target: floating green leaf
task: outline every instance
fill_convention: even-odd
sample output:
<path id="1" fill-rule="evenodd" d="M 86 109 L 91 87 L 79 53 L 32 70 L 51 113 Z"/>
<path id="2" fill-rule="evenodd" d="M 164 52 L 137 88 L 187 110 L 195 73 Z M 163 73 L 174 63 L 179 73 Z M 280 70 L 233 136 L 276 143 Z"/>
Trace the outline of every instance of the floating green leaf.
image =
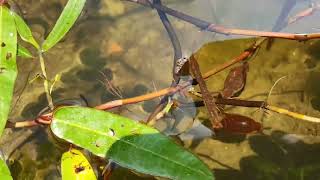
<path id="1" fill-rule="evenodd" d="M 13 179 L 7 166 L 5 162 L 1 159 L 0 160 L 0 179 L 3 180 L 11 180 Z"/>
<path id="2" fill-rule="evenodd" d="M 8 8 L 4 6 L 0 6 L 0 136 L 4 128 L 7 120 L 13 94 L 13 90 L 15 81 L 17 74 L 16 58 L 17 50 L 17 35 L 16 28 L 13 16 Z"/>
<path id="3" fill-rule="evenodd" d="M 48 36 L 44 42 L 42 46 L 42 51 L 44 52 L 48 50 L 61 40 L 64 36 L 70 29 L 80 14 L 83 8 L 86 1 L 87 0 L 69 0 L 53 29 Z"/>
<path id="4" fill-rule="evenodd" d="M 21 45 L 19 43 L 18 45 L 17 56 L 25 58 L 34 58 L 34 56 L 30 53 L 32 52 L 28 52 L 30 51 Z"/>
<path id="5" fill-rule="evenodd" d="M 34 38 L 30 29 L 23 19 L 17 14 L 15 12 L 11 12 L 14 14 L 14 18 L 16 25 L 17 30 L 22 40 L 23 40 L 31 44 L 38 49 L 39 49 L 39 45 Z"/>
<path id="6" fill-rule="evenodd" d="M 61 169 L 62 179 L 69 180 L 75 179 L 92 180 L 96 180 L 96 177 L 92 168 L 90 164 L 84 155 L 78 150 L 74 149 L 70 149 L 70 150 L 64 153 L 61 160 Z"/>
<path id="7" fill-rule="evenodd" d="M 175 179 L 194 180 L 194 179 L 209 180 L 213 180 L 213 175 L 209 168 L 200 160 L 194 155 L 188 151 L 174 143 L 171 139 L 161 134 L 155 129 L 124 117 L 107 112 L 88 108 L 78 107 L 62 107 L 54 112 L 51 128 L 54 134 L 59 137 L 86 149 L 101 157 L 109 158 L 120 165 L 143 173 Z"/>

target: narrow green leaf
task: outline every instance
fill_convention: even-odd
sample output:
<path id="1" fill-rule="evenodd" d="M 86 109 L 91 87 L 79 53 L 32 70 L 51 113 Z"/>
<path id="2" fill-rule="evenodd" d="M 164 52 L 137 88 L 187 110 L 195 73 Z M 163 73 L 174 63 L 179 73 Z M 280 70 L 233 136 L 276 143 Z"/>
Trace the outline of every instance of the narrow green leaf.
<path id="1" fill-rule="evenodd" d="M 15 12 L 11 12 L 14 14 L 14 18 L 16 25 L 17 30 L 22 40 L 23 40 L 31 44 L 36 48 L 39 49 L 39 45 L 34 38 L 30 29 L 23 19 L 16 13 Z"/>
<path id="2" fill-rule="evenodd" d="M 213 175 L 209 168 L 200 160 L 194 155 L 188 151 L 174 143 L 171 139 L 161 134 L 155 129 L 124 117 L 107 112 L 88 108 L 78 107 L 62 107 L 54 112 L 51 128 L 54 134 L 59 137 L 86 149 L 101 157 L 109 158 L 120 165 L 143 173 L 175 179 L 194 180 L 194 179 L 209 180 L 213 180 Z"/>
<path id="3" fill-rule="evenodd" d="M 83 8 L 86 1 L 87 0 L 69 0 L 53 29 L 48 36 L 44 42 L 42 46 L 42 51 L 44 52 L 48 50 L 61 40 L 64 36 L 70 29 L 77 19 L 81 12 Z"/>
<path id="4" fill-rule="evenodd" d="M 4 6 L 0 6 L 0 136 L 4 128 L 7 120 L 13 94 L 14 85 L 17 74 L 16 58 L 17 50 L 17 35 L 16 28 L 13 15 L 8 8 Z"/>
<path id="5" fill-rule="evenodd" d="M 82 180 L 80 179 L 87 180 L 95 180 L 97 179 L 92 168 L 90 164 L 86 158 L 81 152 L 81 151 L 74 149 L 70 149 L 70 150 L 64 153 L 63 153 L 61 161 L 61 169 L 62 179 L 65 180 L 70 180 L 77 179 Z"/>
<path id="6" fill-rule="evenodd" d="M 1 159 L 0 160 L 0 179 L 3 180 L 11 180 L 13 179 L 7 166 L 5 162 Z"/>
<path id="7" fill-rule="evenodd" d="M 21 45 L 19 43 L 18 45 L 17 56 L 25 58 L 34 58 L 34 56 L 30 53 L 32 52 L 28 52 L 30 51 Z"/>

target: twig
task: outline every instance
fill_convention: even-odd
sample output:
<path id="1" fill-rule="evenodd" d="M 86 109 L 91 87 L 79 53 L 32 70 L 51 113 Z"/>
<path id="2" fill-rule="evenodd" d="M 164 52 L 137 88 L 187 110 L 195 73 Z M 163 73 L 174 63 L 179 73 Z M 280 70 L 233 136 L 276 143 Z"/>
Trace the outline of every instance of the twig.
<path id="1" fill-rule="evenodd" d="M 144 101 L 153 99 L 159 97 L 172 94 L 177 92 L 189 86 L 191 84 L 189 82 L 173 87 L 166 88 L 155 92 L 151 93 L 135 97 L 126 99 L 121 99 L 105 103 L 95 107 L 96 109 L 105 110 L 114 108 L 119 106 L 136 103 Z"/>
<path id="2" fill-rule="evenodd" d="M 290 111 L 285 109 L 270 105 L 263 101 L 252 101 L 237 99 L 233 99 L 215 98 L 215 103 L 217 104 L 237 106 L 246 107 L 252 107 L 261 108 L 275 112 L 287 115 L 291 117 L 307 121 L 312 122 L 320 123 L 320 119 L 316 117 L 309 116 Z M 108 102 L 104 104 L 95 107 L 96 109 L 105 110 L 111 109 L 117 107 L 124 105 L 136 103 L 148 100 L 166 95 L 175 93 L 178 91 L 182 90 L 190 85 L 189 83 L 185 83 L 184 85 L 180 86 L 167 88 L 159 91 L 136 97 Z M 52 120 L 52 113 L 49 113 L 42 115 L 35 120 L 24 121 L 20 122 L 8 122 L 6 126 L 8 128 L 14 128 L 29 127 L 41 125 L 49 125 Z M 204 106 L 204 101 L 198 101 L 194 103 L 197 107 Z M 181 107 L 186 107 L 190 106 L 190 104 L 180 104 Z"/>
<path id="3" fill-rule="evenodd" d="M 173 68 L 172 72 L 174 81 L 172 82 L 171 87 L 175 86 L 179 81 L 178 69 L 178 65 L 182 58 L 182 52 L 180 43 L 178 38 L 173 27 L 170 22 L 166 14 L 160 10 L 157 10 L 159 16 L 162 23 L 166 30 L 169 37 L 174 50 L 174 55 Z M 169 97 L 167 96 L 166 96 L 160 100 L 160 102 L 154 110 L 149 116 L 146 122 L 148 123 L 149 122 L 156 117 L 158 113 L 160 113 L 165 106 L 166 102 L 167 102 Z M 151 5 L 156 4 L 160 4 L 161 6 L 161 0 L 153 0 L 153 4 L 151 1 L 150 3 Z"/>
<path id="4" fill-rule="evenodd" d="M 307 17 L 313 14 L 314 12 L 319 10 L 320 9 L 320 5 L 319 3 L 315 4 L 314 5 L 312 2 L 311 7 L 308 8 L 299 12 L 294 16 L 288 19 L 288 24 L 290 24 L 294 23 L 299 20 L 303 18 Z"/>
<path id="5" fill-rule="evenodd" d="M 266 108 L 268 110 L 282 114 L 284 114 L 291 117 L 298 119 L 307 121 L 311 122 L 320 123 L 320 118 L 308 116 L 303 114 L 298 113 L 290 111 L 286 109 L 281 108 L 274 106 L 270 105 L 267 105 Z"/>
<path id="6" fill-rule="evenodd" d="M 260 31 L 244 29 L 229 28 L 202 20 L 167 7 L 162 5 L 157 4 L 153 4 L 153 8 L 160 10 L 170 15 L 192 24 L 200 28 L 200 29 L 218 33 L 220 34 L 229 35 L 238 35 L 253 36 L 270 37 L 286 39 L 302 41 L 305 41 L 311 39 L 315 39 L 320 38 L 320 33 L 299 34 L 293 33 L 274 32 L 264 31 Z M 148 0 L 128 0 L 126 1 L 133 2 L 149 7 L 150 7 Z"/>
<path id="7" fill-rule="evenodd" d="M 252 107 L 261 108 L 289 116 L 293 118 L 316 123 L 320 123 L 320 118 L 310 116 L 287 110 L 287 109 L 282 108 L 271 105 L 268 105 L 266 102 L 262 101 L 250 101 L 238 99 L 232 99 L 216 98 L 216 103 L 219 104 L 236 106 L 247 107 Z M 198 101 L 194 103 L 197 107 L 204 106 L 205 103 L 202 101 Z M 183 104 L 180 106 L 185 107 L 187 107 L 191 105 L 189 104 Z"/>
<path id="8" fill-rule="evenodd" d="M 290 12 L 295 6 L 297 2 L 297 0 L 286 0 L 281 10 L 280 14 L 277 19 L 275 24 L 272 29 L 273 32 L 277 32 L 282 30 L 283 28 L 287 26 L 288 18 L 288 16 Z M 274 38 L 268 38 L 267 49 L 271 49 L 270 48 L 274 41 Z"/>
<path id="9" fill-rule="evenodd" d="M 216 105 L 214 97 L 211 94 L 208 90 L 204 80 L 202 77 L 199 66 L 195 58 L 194 57 L 192 54 L 189 61 L 191 70 L 195 77 L 199 85 L 202 95 L 204 103 L 207 109 L 209 114 L 209 118 L 211 122 L 213 127 L 220 126 L 219 123 L 221 116 L 219 113 L 217 105 Z"/>
<path id="10" fill-rule="evenodd" d="M 272 38 L 262 37 L 264 38 L 258 38 L 258 40 L 249 48 L 245 50 L 245 51 L 235 58 L 223 64 L 216 68 L 209 71 L 203 75 L 203 78 L 206 79 L 213 75 L 214 75 L 233 65 L 246 59 L 252 56 L 261 45 L 261 44 L 267 40 L 272 41 Z M 301 19 L 302 18 L 297 18 L 293 20 L 285 20 L 288 16 L 289 13 L 296 4 L 296 0 L 287 0 L 284 5 L 274 27 L 273 26 L 272 31 L 279 31 L 286 27 L 286 25 L 294 23 Z M 312 7 L 314 11 L 320 8 L 319 5 L 315 5 Z M 305 13 L 297 13 L 301 16 L 303 15 L 304 17 L 309 15 L 311 14 L 306 13 L 303 11 Z"/>
<path id="11" fill-rule="evenodd" d="M 295 6 L 297 2 L 297 0 L 286 0 L 286 1 L 283 6 L 275 24 L 273 28 L 272 27 L 272 31 L 277 32 L 284 28 L 284 27 L 288 25 L 287 24 L 288 20 L 287 19 L 290 12 Z"/>
<path id="12" fill-rule="evenodd" d="M 216 97 L 215 99 L 215 103 L 221 105 L 230 105 L 234 106 L 249 107 L 256 107 L 258 108 L 263 107 L 261 108 L 265 107 L 265 102 L 263 101 L 256 101 L 244 100 L 240 99 L 224 98 Z M 202 101 L 197 101 L 191 104 L 181 104 L 182 107 L 185 107 L 194 106 L 194 105 L 198 107 L 204 106 L 204 102 Z"/>
<path id="13" fill-rule="evenodd" d="M 170 22 L 166 14 L 160 10 L 157 9 L 157 12 L 163 25 L 165 28 L 169 37 L 174 50 L 174 55 L 173 73 L 173 77 L 176 82 L 178 82 L 178 78 L 179 78 L 176 71 L 177 68 L 176 67 L 179 60 L 182 59 L 182 52 L 180 43 L 178 38 L 173 27 Z M 161 0 L 153 0 L 153 3 L 150 2 L 151 6 L 153 7 L 155 4 L 162 5 Z"/>
<path id="14" fill-rule="evenodd" d="M 245 60 L 253 55 L 260 46 L 266 39 L 267 38 L 259 38 L 251 47 L 247 49 L 242 53 L 238 56 L 233 59 L 230 60 L 226 62 L 211 70 L 210 70 L 203 75 L 203 79 L 207 79 L 213 75 L 214 75 L 237 63 L 242 61 Z"/>
<path id="15" fill-rule="evenodd" d="M 8 121 L 6 125 L 6 128 L 19 128 L 30 127 L 37 126 L 40 124 L 34 120 L 28 120 L 26 121 L 16 122 L 12 122 Z"/>

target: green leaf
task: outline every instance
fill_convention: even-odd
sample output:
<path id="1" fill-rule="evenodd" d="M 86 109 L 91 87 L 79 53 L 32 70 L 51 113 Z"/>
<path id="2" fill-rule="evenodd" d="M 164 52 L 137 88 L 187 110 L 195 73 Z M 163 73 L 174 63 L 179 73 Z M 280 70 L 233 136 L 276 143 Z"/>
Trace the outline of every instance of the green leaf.
<path id="1" fill-rule="evenodd" d="M 7 166 L 5 162 L 1 159 L 0 160 L 0 179 L 3 180 L 11 180 L 13 179 Z"/>
<path id="2" fill-rule="evenodd" d="M 13 15 L 8 8 L 4 6 L 0 6 L 0 136 L 4 128 L 7 120 L 13 94 L 14 85 L 17 74 L 16 58 L 17 50 L 17 35 L 16 28 Z"/>
<path id="3" fill-rule="evenodd" d="M 28 52 L 30 51 L 21 45 L 19 43 L 18 45 L 17 56 L 25 58 L 34 58 L 34 56 L 30 53 L 32 52 Z"/>
<path id="4" fill-rule="evenodd" d="M 80 14 L 86 1 L 87 0 L 69 0 L 53 29 L 50 33 L 47 38 L 44 42 L 42 46 L 42 51 L 44 52 L 48 50 L 61 40 L 64 36 L 70 29 Z"/>
<path id="5" fill-rule="evenodd" d="M 175 179 L 194 180 L 194 179 L 209 180 L 213 180 L 213 175 L 210 169 L 204 163 L 191 153 L 178 145 L 169 138 L 161 134 L 155 129 L 132 120 L 115 114 L 94 109 L 79 107 L 64 107 L 57 109 L 54 113 L 51 128 L 54 134 L 59 137 L 86 149 L 101 157 L 109 158 L 120 165 L 137 171 L 143 173 Z"/>
<path id="6" fill-rule="evenodd" d="M 23 19 L 17 14 L 15 12 L 11 12 L 14 14 L 14 18 L 16 25 L 17 30 L 22 40 L 23 40 L 31 44 L 36 48 L 39 49 L 39 45 L 34 38 L 30 29 Z"/>
<path id="7" fill-rule="evenodd" d="M 84 155 L 78 150 L 74 149 L 70 149 L 70 150 L 64 153 L 63 153 L 61 161 L 61 169 L 62 179 L 69 180 L 76 179 L 91 180 L 95 180 L 97 179 L 92 168 L 90 164 Z"/>

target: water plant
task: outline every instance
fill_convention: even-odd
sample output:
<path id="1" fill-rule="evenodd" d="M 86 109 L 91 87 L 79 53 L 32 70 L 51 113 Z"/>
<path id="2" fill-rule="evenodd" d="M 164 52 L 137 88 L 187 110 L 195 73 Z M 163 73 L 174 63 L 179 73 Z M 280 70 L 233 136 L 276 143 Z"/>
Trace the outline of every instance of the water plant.
<path id="1" fill-rule="evenodd" d="M 88 108 L 78 107 L 67 107 L 55 108 L 51 97 L 51 93 L 55 80 L 59 75 L 53 80 L 48 79 L 45 66 L 44 59 L 42 54 L 46 52 L 61 40 L 70 29 L 80 14 L 86 1 L 84 0 L 69 0 L 51 32 L 45 40 L 39 45 L 33 37 L 31 31 L 28 26 L 20 16 L 10 9 L 10 4 L 4 2 L 0 7 L 1 56 L 1 68 L 0 81 L 1 87 L 0 94 L 0 127 L 2 132 L 6 124 L 13 94 L 14 85 L 17 74 L 16 55 L 27 57 L 34 57 L 29 51 L 18 44 L 17 35 L 23 40 L 33 45 L 37 50 L 42 72 L 45 90 L 49 106 L 53 110 L 52 113 L 41 115 L 38 120 L 47 118 L 49 124 L 53 133 L 58 137 L 63 139 L 73 144 L 86 149 L 96 155 L 110 160 L 122 166 L 147 174 L 175 179 L 193 179 L 197 178 L 206 179 L 213 179 L 212 172 L 204 163 L 191 153 L 178 145 L 155 129 L 126 118 L 110 113 Z M 81 152 L 72 148 L 62 156 L 62 175 L 63 179 L 75 178 L 92 179 L 96 179 L 92 169 L 85 159 Z M 6 178 L 11 180 L 4 158 L 1 162 L 1 179 Z"/>
<path id="2" fill-rule="evenodd" d="M 105 170 L 111 169 L 111 164 L 115 163 L 123 167 L 145 174 L 173 179 L 214 179 L 214 174 L 210 168 L 193 153 L 177 144 L 169 137 L 164 135 L 152 126 L 153 122 L 157 120 L 161 114 L 165 114 L 176 106 L 173 95 L 178 92 L 183 92 L 191 86 L 199 85 L 200 93 L 188 90 L 203 99 L 199 104 L 206 107 L 209 115 L 210 129 L 214 132 L 223 131 L 238 134 L 261 133 L 262 129 L 261 124 L 247 117 L 235 114 L 225 114 L 223 105 L 228 105 L 261 108 L 265 110 L 276 112 L 307 121 L 319 123 L 319 118 L 305 115 L 274 106 L 264 101 L 251 101 L 231 98 L 240 95 L 246 84 L 246 74 L 249 67 L 247 60 L 255 54 L 262 43 L 274 38 L 279 38 L 303 41 L 320 37 L 320 33 L 308 34 L 300 34 L 234 29 L 207 22 L 169 8 L 163 5 L 160 0 L 128 0 L 157 10 L 158 15 L 167 31 L 174 50 L 174 54 L 172 74 L 173 78 L 172 86 L 158 91 L 127 99 L 122 98 L 114 101 L 104 103 L 91 108 L 67 105 L 61 106 L 55 106 L 52 95 L 55 83 L 60 79 L 61 74 L 57 74 L 52 80 L 47 75 L 44 54 L 57 44 L 69 31 L 80 15 L 87 0 L 69 0 L 52 30 L 43 42 L 39 43 L 34 38 L 30 29 L 21 16 L 11 8 L 11 3 L 4 0 L 0 2 L 0 135 L 5 128 L 25 128 L 40 125 L 47 125 L 56 137 L 68 142 L 71 148 L 61 156 L 61 174 L 63 179 L 98 179 L 93 168 L 81 149 L 86 150 L 110 163 L 105 168 Z M 180 43 L 168 18 L 168 14 L 193 24 L 201 29 L 227 35 L 232 34 L 240 35 L 259 36 L 254 44 L 237 57 L 205 73 L 201 73 L 196 54 L 189 57 L 182 57 Z M 39 59 L 42 74 L 38 77 L 42 78 L 48 104 L 49 111 L 41 113 L 32 121 L 22 122 L 8 122 L 8 116 L 12 102 L 13 92 L 16 78 L 18 74 L 16 61 L 16 57 Z M 128 118 L 105 111 L 112 108 L 148 100 L 163 96 L 161 102 L 145 123 L 138 122 Z M 214 96 L 209 91 L 205 80 L 233 65 L 241 62 L 240 66 L 232 69 L 224 84 L 224 88 L 221 94 Z M 0 179 L 12 179 L 6 164 L 7 159 L 3 158 L 0 162 Z M 37 53 L 33 54 L 26 48 L 21 45 L 18 36 L 23 41 L 29 43 L 35 48 Z M 182 81 L 182 75 L 185 71 L 189 75 L 193 75 L 193 79 Z M 283 13 L 280 17 L 281 28 L 277 27 L 274 31 L 279 31 L 283 26 L 283 20 L 288 14 Z M 289 23 L 292 23 L 302 18 L 301 14 Z"/>

